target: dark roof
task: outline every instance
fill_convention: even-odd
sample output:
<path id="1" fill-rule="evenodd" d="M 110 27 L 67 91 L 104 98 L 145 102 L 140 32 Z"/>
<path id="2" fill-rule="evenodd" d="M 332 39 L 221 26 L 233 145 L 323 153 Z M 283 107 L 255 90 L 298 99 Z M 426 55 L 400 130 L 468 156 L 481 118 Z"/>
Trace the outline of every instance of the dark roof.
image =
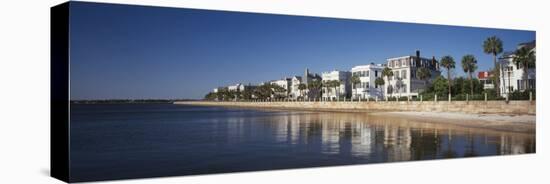
<path id="1" fill-rule="evenodd" d="M 518 48 L 522 47 L 526 47 L 530 49 L 532 49 L 536 47 L 536 41 L 534 40 L 532 41 L 518 44 Z"/>
<path id="2" fill-rule="evenodd" d="M 517 50 L 518 49 L 523 47 L 527 47 L 528 49 L 532 49 L 536 47 L 536 41 L 534 40 L 530 42 L 526 42 L 518 44 Z M 502 58 L 508 58 L 515 54 L 515 51 L 507 51 L 503 52 L 501 59 Z"/>

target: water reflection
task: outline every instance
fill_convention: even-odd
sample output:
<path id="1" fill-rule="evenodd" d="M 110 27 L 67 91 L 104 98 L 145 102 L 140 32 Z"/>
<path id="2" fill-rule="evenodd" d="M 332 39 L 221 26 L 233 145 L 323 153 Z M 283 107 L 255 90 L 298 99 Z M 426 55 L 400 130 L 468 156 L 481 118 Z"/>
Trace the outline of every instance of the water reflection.
<path id="1" fill-rule="evenodd" d="M 76 105 L 71 107 L 71 174 L 75 181 L 178 175 L 281 169 L 387 162 L 398 161 L 495 155 L 531 153 L 535 152 L 535 133 L 517 133 L 476 128 L 470 128 L 442 123 L 431 123 L 418 120 L 367 115 L 363 113 L 340 113 L 285 111 L 263 111 L 243 109 L 155 104 L 99 105 Z M 533 130 L 535 126 L 526 128 Z"/>
<path id="2" fill-rule="evenodd" d="M 420 160 L 443 158 L 468 157 L 487 155 L 498 155 L 531 153 L 535 152 L 535 134 L 518 133 L 475 128 L 468 128 L 455 125 L 436 123 L 427 123 L 421 121 L 401 118 L 372 116 L 361 113 L 329 113 L 276 111 L 269 115 L 235 117 L 223 120 L 225 122 L 230 122 L 227 128 L 227 134 L 230 141 L 237 142 L 246 135 L 258 131 L 262 133 L 261 137 L 271 137 L 274 144 L 291 145 L 307 147 L 309 152 L 317 152 L 327 155 L 347 155 L 351 157 L 367 159 L 373 162 Z"/>

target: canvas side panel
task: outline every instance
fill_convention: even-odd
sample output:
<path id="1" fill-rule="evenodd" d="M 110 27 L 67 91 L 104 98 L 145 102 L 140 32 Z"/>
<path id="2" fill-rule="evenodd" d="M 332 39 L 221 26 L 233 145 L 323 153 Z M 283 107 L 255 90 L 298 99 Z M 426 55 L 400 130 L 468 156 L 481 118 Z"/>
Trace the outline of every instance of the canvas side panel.
<path id="1" fill-rule="evenodd" d="M 51 8 L 51 18 L 50 39 L 51 49 L 50 88 L 50 117 L 50 140 L 51 148 L 50 152 L 51 176 L 58 179 L 66 182 L 70 182 L 69 149 L 69 1 Z"/>

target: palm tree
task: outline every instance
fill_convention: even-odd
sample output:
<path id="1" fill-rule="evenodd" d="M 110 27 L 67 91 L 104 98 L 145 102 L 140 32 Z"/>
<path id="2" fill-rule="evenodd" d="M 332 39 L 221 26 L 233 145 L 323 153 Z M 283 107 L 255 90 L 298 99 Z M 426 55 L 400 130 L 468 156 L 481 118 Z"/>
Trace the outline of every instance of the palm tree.
<path id="1" fill-rule="evenodd" d="M 298 87 L 299 91 L 300 89 L 300 96 L 303 96 L 303 90 L 306 90 L 307 89 L 307 85 L 302 83 L 303 84 L 299 84 Z"/>
<path id="2" fill-rule="evenodd" d="M 390 79 L 391 81 L 391 77 L 393 77 L 393 72 L 389 67 L 385 67 L 382 72 L 382 77 L 386 77 L 388 82 L 388 86 L 389 84 Z M 387 87 L 386 85 L 385 88 Z M 390 95 L 391 97 L 391 94 Z"/>
<path id="3" fill-rule="evenodd" d="M 318 80 L 314 80 L 309 82 L 308 83 L 307 89 L 309 89 L 311 94 L 311 92 L 320 92 L 320 96 L 322 96 L 322 92 L 321 88 L 322 89 L 324 85 L 323 82 L 322 82 Z"/>
<path id="4" fill-rule="evenodd" d="M 516 50 L 513 60 L 516 65 L 524 67 L 523 68 L 523 71 L 524 87 L 525 85 L 524 89 L 528 89 L 528 69 L 529 65 L 535 61 L 535 55 L 533 51 L 528 48 L 524 47 L 520 48 L 521 49 Z"/>
<path id="5" fill-rule="evenodd" d="M 423 81 L 424 81 L 424 85 L 425 87 L 427 86 L 427 82 L 432 76 L 430 70 L 425 67 L 423 67 L 419 68 L 416 72 L 416 74 L 417 78 Z"/>
<path id="6" fill-rule="evenodd" d="M 355 74 L 353 74 L 350 80 L 350 81 L 352 85 L 352 87 L 355 91 L 355 95 L 357 95 L 356 83 L 357 84 L 361 82 L 361 81 L 359 76 Z"/>
<path id="7" fill-rule="evenodd" d="M 380 86 L 384 86 L 385 84 L 385 82 L 382 77 L 377 77 L 375 80 L 375 85 Z"/>
<path id="8" fill-rule="evenodd" d="M 401 91 L 403 87 L 404 83 L 403 85 L 403 81 L 402 78 L 398 77 L 400 78 L 397 78 L 396 83 L 396 89 L 399 95 L 398 97 L 400 98 L 401 96 Z"/>
<path id="9" fill-rule="evenodd" d="M 273 85 L 272 87 L 274 94 L 275 98 L 286 98 L 286 91 L 288 91 L 284 88 L 278 85 Z"/>
<path id="10" fill-rule="evenodd" d="M 336 80 L 330 80 L 332 81 L 328 81 L 330 87 L 334 88 L 334 94 L 332 94 L 338 98 L 339 97 L 339 93 L 337 92 L 340 92 L 336 89 L 338 89 L 340 85 L 340 81 Z"/>
<path id="11" fill-rule="evenodd" d="M 476 58 L 472 55 L 465 55 L 464 57 L 463 55 L 462 61 L 461 61 L 464 72 L 468 73 L 468 78 L 470 81 L 470 85 L 471 95 L 473 95 L 473 81 L 472 76 L 473 72 L 477 69 L 477 62 Z"/>
<path id="12" fill-rule="evenodd" d="M 441 60 L 441 64 L 445 69 L 446 67 L 447 73 L 448 87 L 448 91 L 449 97 L 451 94 L 451 69 L 455 68 L 455 62 L 453 58 L 454 57 L 448 56 L 443 56 Z"/>
<path id="13" fill-rule="evenodd" d="M 499 87 L 500 85 L 499 81 L 500 75 L 500 70 L 497 64 L 497 58 L 496 58 L 498 54 L 502 53 L 503 49 L 503 44 L 501 40 L 497 37 L 493 36 L 486 39 L 483 44 L 483 49 L 486 54 L 489 54 L 493 55 L 494 69 L 494 73 L 493 71 L 494 76 L 495 90 L 497 97 L 500 93 L 500 89 Z"/>
<path id="14" fill-rule="evenodd" d="M 322 89 L 327 93 L 327 97 L 331 95 L 332 92 L 330 90 L 332 86 L 332 84 L 330 80 L 326 80 L 328 81 L 322 81 L 322 87 L 323 85 Z"/>

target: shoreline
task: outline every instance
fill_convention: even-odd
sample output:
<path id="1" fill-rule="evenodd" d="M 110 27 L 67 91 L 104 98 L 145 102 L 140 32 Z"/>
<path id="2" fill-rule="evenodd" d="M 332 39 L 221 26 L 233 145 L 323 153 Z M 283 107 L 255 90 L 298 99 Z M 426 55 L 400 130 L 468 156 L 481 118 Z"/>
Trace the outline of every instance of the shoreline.
<path id="1" fill-rule="evenodd" d="M 474 128 L 492 129 L 492 130 L 528 133 L 536 133 L 536 115 L 517 115 L 495 114 L 472 114 L 452 112 L 374 112 L 370 115 L 385 117 L 397 117 L 433 123 L 455 125 Z"/>
<path id="2" fill-rule="evenodd" d="M 175 103 L 173 104 L 203 106 L 211 106 L 259 110 L 307 111 L 312 112 L 324 112 L 347 113 L 352 113 L 356 115 L 364 114 L 364 115 L 373 117 L 405 119 L 413 121 L 445 125 L 460 126 L 470 128 L 477 128 L 501 131 L 505 131 L 522 133 L 535 134 L 536 132 L 536 114 L 530 114 L 498 113 L 479 113 L 457 112 L 427 111 L 403 111 L 396 109 L 391 110 L 375 109 L 358 109 L 318 108 L 310 106 L 288 106 L 266 105 L 261 106 L 257 105 L 240 105 L 219 103 L 195 103 L 186 102 L 184 103 Z"/>
<path id="3" fill-rule="evenodd" d="M 303 110 L 326 111 L 363 112 L 395 112 L 393 111 L 404 112 L 410 111 L 417 112 L 453 112 L 473 114 L 494 114 L 517 115 L 536 115 L 536 101 L 446 101 L 397 101 L 357 102 L 345 101 L 341 102 L 327 101 L 297 101 L 285 102 L 281 101 L 273 102 L 254 102 L 232 101 L 177 101 L 173 104 L 188 105 L 215 106 L 236 107 L 265 108 L 296 109 Z"/>

